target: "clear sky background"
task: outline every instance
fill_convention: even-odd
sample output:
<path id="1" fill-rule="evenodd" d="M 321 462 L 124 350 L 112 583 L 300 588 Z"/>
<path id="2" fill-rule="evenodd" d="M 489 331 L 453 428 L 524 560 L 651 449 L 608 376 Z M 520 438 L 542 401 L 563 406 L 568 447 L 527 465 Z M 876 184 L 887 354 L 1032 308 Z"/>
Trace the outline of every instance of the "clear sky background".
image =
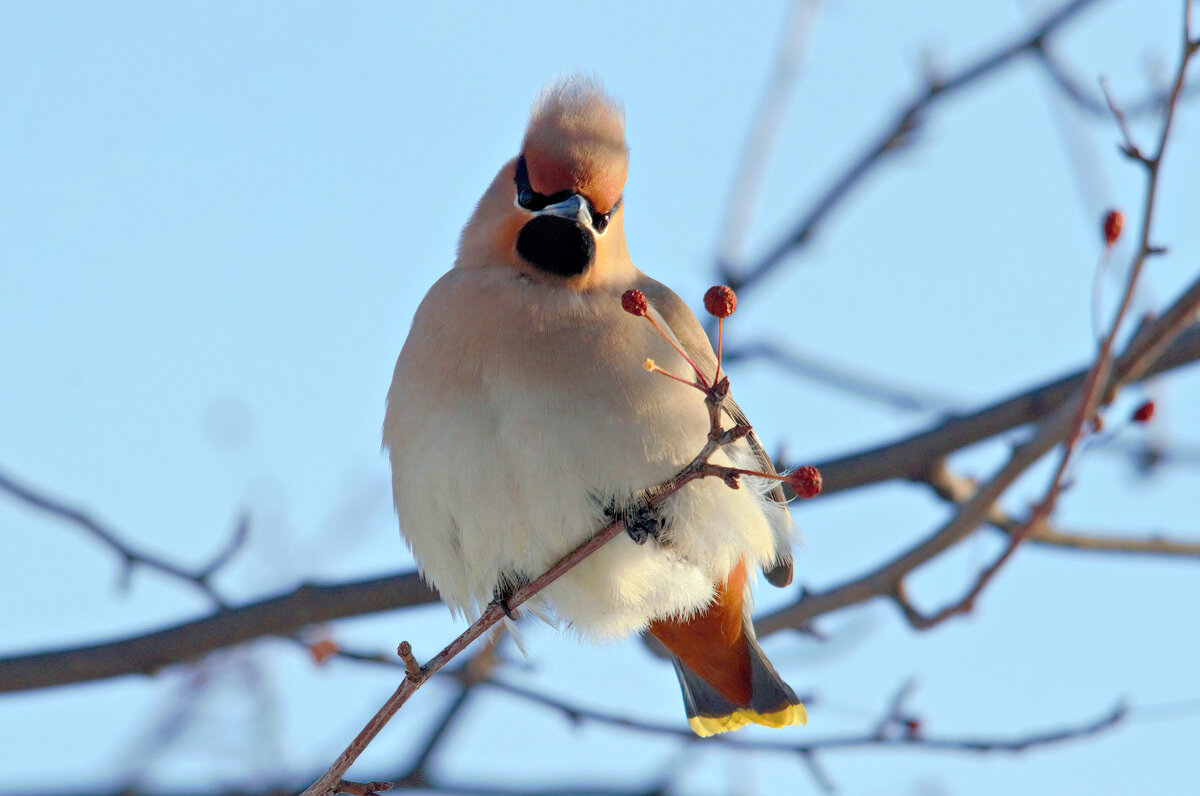
<path id="1" fill-rule="evenodd" d="M 385 393 L 413 312 L 428 286 L 451 265 L 460 226 L 501 163 L 516 153 L 530 101 L 548 78 L 576 69 L 596 73 L 625 104 L 632 162 L 626 200 L 629 247 L 638 265 L 695 304 L 715 278 L 714 252 L 744 142 L 788 18 L 789 3 L 396 4 L 0 3 L 0 469 L 98 514 L 138 546 L 195 566 L 220 550 L 240 511 L 251 515 L 251 541 L 218 585 L 233 601 L 251 600 L 307 578 L 333 582 L 412 567 L 396 531 L 379 437 Z M 1091 281 L 1100 254 L 1099 213 L 1112 204 L 1138 215 L 1142 175 L 1115 153 L 1115 127 L 1068 106 L 1028 60 L 942 107 L 914 147 L 879 170 L 826 225 L 816 244 L 743 302 L 728 331 L 734 341 L 773 340 L 966 408 L 1082 366 L 1092 351 Z M 765 648 L 798 691 L 819 693 L 808 728 L 749 737 L 804 739 L 869 728 L 898 686 L 913 678 L 912 710 L 938 735 L 1013 736 L 1094 719 L 1122 698 L 1144 709 L 1106 736 L 1017 756 L 866 750 L 825 755 L 827 771 L 846 794 L 1191 793 L 1200 779 L 1200 585 L 1196 561 L 1135 559 L 1023 549 L 970 616 L 916 635 L 889 605 L 873 604 L 822 621 L 830 643 L 777 634 Z M 187 690 L 184 672 L 0 698 L 0 785 L 115 786 L 151 758 L 145 781 L 167 787 L 267 781 L 323 769 L 394 687 L 396 674 L 342 662 L 319 669 L 294 645 L 270 641 L 233 653 L 170 749 L 157 756 L 141 745 Z M 747 247 L 752 255 L 766 250 L 910 95 L 928 63 L 948 72 L 1021 30 L 1038 14 L 1036 4 L 844 0 L 823 5 Z M 571 724 L 537 706 L 489 695 L 444 747 L 437 769 L 451 781 L 583 784 L 596 775 L 632 784 L 678 764 L 680 793 L 815 793 L 800 761 Z M 180 585 L 142 571 L 120 592 L 114 557 L 80 532 L 1 498 L 0 654 L 109 638 L 200 615 L 206 604 Z M 769 447 L 806 462 L 912 432 L 937 417 L 899 412 L 754 364 L 732 370 L 733 390 Z M 799 507 L 798 581 L 820 589 L 886 559 L 944 520 L 948 510 L 918 486 L 891 484 Z M 673 673 L 635 641 L 597 651 L 530 625 L 530 665 L 507 676 L 577 703 L 664 723 L 684 720 Z M 1090 90 L 1104 73 L 1119 98 L 1138 97 L 1166 80 L 1178 58 L 1180 4 L 1174 0 L 1108 0 L 1065 29 L 1057 48 Z M 1198 536 L 1196 466 L 1170 465 L 1145 481 L 1120 456 L 1087 455 L 1058 517 L 1066 528 Z M 1154 229 L 1173 255 L 1152 262 L 1141 300 L 1161 306 L 1200 269 L 1200 104 L 1181 108 Z M 444 608 L 436 606 L 337 626 L 336 639 L 384 651 L 406 637 L 425 658 L 458 632 Z M 1115 426 L 1149 393 L 1162 412 L 1151 432 L 1184 451 L 1200 445 L 1200 372 L 1188 372 L 1123 399 L 1110 414 Z M 998 547 L 987 531 L 913 581 L 921 604 L 936 607 L 957 594 Z M 377 741 L 356 770 L 366 778 L 391 772 L 448 690 L 432 684 Z M 1003 458 L 1003 440 L 956 457 L 956 468 L 981 476 Z M 1044 467 L 1009 498 L 1019 510 L 1045 488 Z M 761 591 L 764 607 L 790 598 Z M 1134 128 L 1148 143 L 1154 124 Z"/>

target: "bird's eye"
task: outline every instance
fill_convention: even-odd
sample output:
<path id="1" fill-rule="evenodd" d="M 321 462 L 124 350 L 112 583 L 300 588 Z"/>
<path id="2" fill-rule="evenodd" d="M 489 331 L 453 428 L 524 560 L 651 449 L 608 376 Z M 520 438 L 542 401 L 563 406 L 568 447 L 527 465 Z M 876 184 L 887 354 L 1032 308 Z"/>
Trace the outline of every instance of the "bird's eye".
<path id="1" fill-rule="evenodd" d="M 612 217 L 620 207 L 623 201 L 623 197 L 619 197 L 617 201 L 610 210 L 606 213 L 601 214 L 593 209 L 591 213 L 592 228 L 598 233 L 603 233 L 606 229 Z"/>
<path id="2" fill-rule="evenodd" d="M 522 155 L 518 160 L 515 177 L 516 195 L 517 203 L 523 208 L 530 210 L 539 210 L 546 205 L 539 202 L 539 195 L 533 190 L 529 180 L 526 162 Z"/>

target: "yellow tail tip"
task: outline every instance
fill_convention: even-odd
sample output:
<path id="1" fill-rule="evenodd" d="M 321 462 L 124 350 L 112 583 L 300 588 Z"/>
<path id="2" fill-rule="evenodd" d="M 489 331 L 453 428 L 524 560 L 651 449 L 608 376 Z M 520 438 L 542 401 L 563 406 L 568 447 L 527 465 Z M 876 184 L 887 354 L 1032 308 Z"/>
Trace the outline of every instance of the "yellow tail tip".
<path id="1" fill-rule="evenodd" d="M 807 721 L 807 713 L 803 704 L 797 703 L 775 712 L 764 714 L 748 709 L 739 710 L 725 716 L 715 717 L 696 716 L 689 719 L 689 726 L 699 737 L 706 737 L 725 732 L 739 729 L 750 724 L 756 724 L 773 728 L 780 728 L 793 725 L 805 725 Z"/>

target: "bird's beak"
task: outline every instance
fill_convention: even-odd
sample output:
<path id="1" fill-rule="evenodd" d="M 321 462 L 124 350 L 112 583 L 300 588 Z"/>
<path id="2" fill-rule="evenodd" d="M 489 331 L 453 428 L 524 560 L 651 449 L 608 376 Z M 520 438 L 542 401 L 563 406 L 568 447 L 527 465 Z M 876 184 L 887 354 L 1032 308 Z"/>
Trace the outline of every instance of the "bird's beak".
<path id="1" fill-rule="evenodd" d="M 587 201 L 580 194 L 572 194 L 570 197 L 556 204 L 549 205 L 539 211 L 538 215 L 553 215 L 576 222 L 585 228 L 593 231 L 591 220 L 591 210 Z"/>
<path id="2" fill-rule="evenodd" d="M 581 194 L 574 194 L 560 202 L 549 205 L 534 213 L 534 217 L 521 228 L 516 241 L 516 250 L 527 262 L 542 271 L 564 277 L 578 276 L 588 270 L 596 260 L 597 234 L 592 222 L 590 205 Z"/>

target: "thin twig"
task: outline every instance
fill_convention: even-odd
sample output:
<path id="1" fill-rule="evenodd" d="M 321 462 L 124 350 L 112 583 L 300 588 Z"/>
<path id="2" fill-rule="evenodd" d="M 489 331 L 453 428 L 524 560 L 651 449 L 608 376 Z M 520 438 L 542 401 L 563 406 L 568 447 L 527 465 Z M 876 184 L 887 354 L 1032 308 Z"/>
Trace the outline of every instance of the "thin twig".
<path id="1" fill-rule="evenodd" d="M 1012 738 L 956 737 L 929 735 L 913 724 L 914 718 L 905 711 L 904 704 L 912 692 L 912 681 L 906 681 L 868 730 L 859 733 L 813 738 L 800 743 L 749 740 L 732 734 L 724 734 L 701 739 L 679 725 L 642 721 L 622 715 L 584 707 L 500 680 L 489 679 L 480 684 L 558 712 L 574 724 L 585 721 L 648 734 L 674 737 L 687 742 L 784 753 L 810 754 L 824 751 L 876 746 L 926 747 L 935 750 L 979 752 L 1002 751 L 1018 752 L 1040 745 L 1093 735 L 1114 726 L 1130 714 L 1130 708 L 1121 702 L 1097 719 L 1069 727 L 1033 732 Z M 890 732 L 897 724 L 903 728 L 902 732 Z M 803 699 L 816 703 L 817 699 L 806 695 Z"/>
<path id="2" fill-rule="evenodd" d="M 1044 520 L 1032 526 L 1025 543 L 1042 546 L 1067 548 L 1085 551 L 1163 556 L 1177 558 L 1200 558 L 1200 537 L 1193 541 L 1161 536 L 1133 536 L 1118 534 L 1103 534 L 1060 530 Z M 944 465 L 930 471 L 925 481 L 943 499 L 956 504 L 964 503 L 974 492 L 977 486 L 972 479 L 954 473 Z M 1012 535 L 1025 524 L 1011 515 L 996 504 L 988 513 L 987 522 L 1007 534 Z"/>
<path id="3" fill-rule="evenodd" d="M 1012 396 L 969 413 L 941 420 L 925 430 L 890 442 L 816 463 L 824 478 L 822 496 L 887 481 L 919 479 L 925 468 L 959 450 L 1031 423 L 1040 421 L 1076 394 L 1086 377 L 1087 369 L 1081 369 L 1059 378 L 1022 391 Z M 1200 361 L 1200 324 L 1167 333 L 1155 322 L 1156 333 L 1139 348 L 1137 336 L 1127 349 L 1127 354 L 1114 366 L 1114 376 L 1123 383 L 1133 383 Z M 1175 304 L 1185 313 L 1192 297 L 1190 291 Z M 1187 324 L 1188 318 L 1181 318 L 1180 323 Z M 1133 362 L 1142 363 L 1135 370 Z"/>
<path id="4" fill-rule="evenodd" d="M 692 736 L 687 743 L 718 744 L 738 749 L 763 751 L 788 756 L 800 755 L 802 760 L 815 762 L 817 753 L 868 748 L 900 748 L 920 751 L 965 754 L 1019 754 L 1037 748 L 1094 737 L 1142 716 L 1143 708 L 1130 708 L 1120 703 L 1094 720 L 1047 730 L 1039 730 L 1012 737 L 901 735 L 879 738 L 867 733 L 820 738 L 801 744 L 790 744 L 736 739 L 727 735 L 701 739 Z M 425 780 L 420 786 L 423 791 L 475 796 L 521 794 L 525 796 L 644 796 L 664 793 L 658 783 L 651 787 L 632 786 L 626 789 L 605 788 L 590 784 L 534 788 L 526 786 L 506 787 L 493 784 L 481 786 L 464 783 L 449 783 Z M 256 791 L 243 788 L 227 792 L 226 796 L 285 796 L 291 790 L 274 787 Z M 50 795 L 42 786 L 9 788 L 13 792 Z M 107 793 L 100 796 L 138 796 L 138 791 L 126 789 Z M 74 796 L 71 790 L 56 791 L 52 796 Z M 387 782 L 363 783 L 357 787 L 388 785 Z M 593 716 L 581 711 L 582 718 L 592 720 Z M 826 787 L 833 787 L 833 781 L 826 776 Z M 80 793 L 96 794 L 97 790 L 91 789 Z M 404 777 L 396 776 L 395 781 L 400 784 Z"/>
<path id="5" fill-rule="evenodd" d="M 769 161 L 778 144 L 787 105 L 799 76 L 801 66 L 807 55 L 821 0 L 793 0 L 782 43 L 764 94 L 752 123 L 736 174 L 717 248 L 718 271 L 727 273 L 740 264 L 744 256 L 745 242 L 759 202 Z"/>
<path id="6" fill-rule="evenodd" d="M 121 540 L 117 533 L 81 509 L 50 497 L 22 483 L 0 471 L 0 488 L 30 506 L 67 521 L 85 530 L 119 557 L 122 565 L 119 584 L 126 586 L 134 569 L 141 567 L 162 573 L 181 581 L 200 591 L 219 609 L 226 608 L 226 603 L 212 585 L 211 581 L 221 568 L 239 551 L 248 535 L 248 516 L 239 516 L 230 539 L 210 563 L 193 572 L 162 557 L 141 551 Z"/>
<path id="7" fill-rule="evenodd" d="M 721 280 L 740 292 L 760 284 L 780 266 L 788 256 L 808 243 L 819 226 L 884 158 L 909 142 L 924 120 L 925 114 L 943 101 L 1015 61 L 1018 57 L 1035 51 L 1049 37 L 1084 10 L 1096 0 L 1073 0 L 1052 13 L 1030 31 L 978 59 L 948 78 L 929 82 L 900 110 L 883 130 L 821 194 L 811 207 L 785 236 L 753 265 L 743 272 L 720 271 Z"/>
<path id="8" fill-rule="evenodd" d="M 841 392 L 905 411 L 916 412 L 947 412 L 954 408 L 953 402 L 946 398 L 893 385 L 881 378 L 857 372 L 846 366 L 795 349 L 772 340 L 767 339 L 725 348 L 725 362 L 762 360 L 803 378 L 809 379 Z"/>
<path id="9" fill-rule="evenodd" d="M 966 502 L 950 520 L 925 539 L 877 568 L 822 592 L 804 592 L 794 604 L 775 611 L 755 623 L 763 633 L 787 627 L 807 627 L 816 616 L 884 596 L 895 597 L 905 577 L 914 570 L 962 541 L 985 519 L 989 508 L 1027 469 L 1064 440 L 1070 432 L 1073 407 L 1064 406 L 1044 422 L 1034 437 L 1014 450 L 1008 462 Z"/>
<path id="10" fill-rule="evenodd" d="M 914 628 L 925 630 L 936 626 L 952 617 L 970 612 L 981 594 L 1034 530 L 1049 519 L 1063 490 L 1064 478 L 1072 462 L 1075 449 L 1084 432 L 1084 426 L 1095 414 L 1102 401 L 1112 399 L 1121 385 L 1120 379 L 1110 379 L 1115 342 L 1132 302 L 1138 282 L 1148 258 L 1160 250 L 1151 244 L 1151 232 L 1160 171 L 1178 101 L 1190 60 L 1195 51 L 1190 37 L 1192 0 L 1183 0 L 1183 39 L 1179 66 L 1166 107 L 1155 154 L 1147 157 L 1133 140 L 1124 116 L 1110 99 L 1109 104 L 1125 142 L 1123 149 L 1126 155 L 1145 166 L 1147 179 L 1139 247 L 1129 271 L 1117 311 L 1075 401 L 1070 429 L 1063 442 L 1058 464 L 1043 497 L 1034 507 L 1028 520 L 1010 533 L 1008 545 L 992 563 L 980 572 L 964 595 L 933 614 L 925 614 L 916 609 L 907 597 L 902 580 L 895 583 L 891 596 Z"/>
<path id="11" fill-rule="evenodd" d="M 1055 87 L 1076 107 L 1097 118 L 1111 116 L 1111 109 L 1102 89 L 1099 99 L 1088 92 L 1080 81 L 1073 76 L 1059 58 L 1044 45 L 1033 49 L 1040 65 Z M 1130 119 L 1136 119 L 1160 113 L 1169 99 L 1169 90 L 1153 90 L 1134 100 L 1120 103 L 1124 115 Z M 1192 99 L 1200 90 L 1200 86 L 1191 86 L 1184 89 L 1181 99 Z"/>
<path id="12" fill-rule="evenodd" d="M 291 636 L 311 624 L 431 603 L 439 598 L 413 571 L 387 577 L 324 585 L 304 584 L 289 593 L 159 630 L 97 645 L 69 647 L 0 659 L 0 693 L 98 680 L 129 674 L 152 674 L 162 667 L 263 636 Z M 822 495 L 894 479 L 922 481 L 949 453 L 1028 423 L 1044 419 L 1079 390 L 1086 372 L 1078 371 L 972 413 L 942 421 L 929 430 L 874 448 L 817 464 L 823 478 Z M 1200 304 L 1200 279 L 1159 316 L 1142 327 L 1113 366 L 1113 378 L 1130 384 L 1200 360 L 1200 324 L 1182 328 Z M 824 593 L 807 593 L 803 602 L 772 614 L 757 624 L 759 634 L 811 626 L 812 619 L 890 593 L 892 585 L 879 582 L 877 569 Z"/>
<path id="13" fill-rule="evenodd" d="M 100 644 L 73 647 L 0 659 L 0 693 L 50 687 L 132 674 L 153 674 L 167 666 L 190 660 L 220 649 L 266 636 L 293 636 L 309 626 L 336 619 L 437 602 L 437 593 L 426 585 L 415 571 L 396 575 L 328 585 L 303 584 L 288 593 L 236 608 L 220 610 L 198 620 L 181 623 L 165 629 Z"/>

